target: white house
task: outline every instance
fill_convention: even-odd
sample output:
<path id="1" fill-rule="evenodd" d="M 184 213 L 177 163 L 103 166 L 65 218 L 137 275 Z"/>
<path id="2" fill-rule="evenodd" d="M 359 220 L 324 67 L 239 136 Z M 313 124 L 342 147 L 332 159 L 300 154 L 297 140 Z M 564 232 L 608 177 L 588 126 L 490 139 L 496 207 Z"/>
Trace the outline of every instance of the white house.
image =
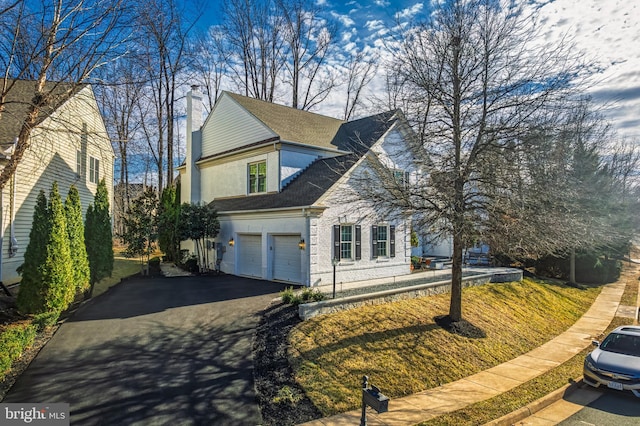
<path id="1" fill-rule="evenodd" d="M 48 110 L 43 111 L 36 127 L 32 129 L 30 147 L 26 150 L 14 176 L 0 193 L 0 249 L 1 280 L 5 285 L 17 282 L 21 279 L 15 269 L 24 262 L 24 252 L 28 244 L 36 199 L 40 190 L 44 191 L 48 199 L 53 181 L 57 181 L 63 202 L 72 183 L 77 187 L 84 213 L 93 201 L 98 182 L 105 178 L 111 200 L 113 196 L 113 173 L 114 153 L 92 89 L 88 84 L 75 88 L 72 98 L 52 104 Z M 22 120 L 33 97 L 35 81 L 15 80 L 6 100 L 0 119 L 0 145 L 3 149 L 0 168 L 10 155 L 20 130 Z M 70 86 L 64 83 L 48 82 L 46 90 L 54 95 L 69 90 Z"/>
<path id="2" fill-rule="evenodd" d="M 201 96 L 195 85 L 187 98 L 187 151 L 185 164 L 179 168 L 181 181 L 181 202 L 213 203 L 218 212 L 221 228 L 219 235 L 209 247 L 211 259 L 218 258 L 223 273 L 315 286 L 332 283 L 333 260 L 337 259 L 337 282 L 350 282 L 409 275 L 411 251 L 409 219 L 393 219 L 380 216 L 366 200 L 347 200 L 344 194 L 355 189 L 350 185 L 350 176 L 364 166 L 363 157 L 370 149 L 384 150 L 391 146 L 401 146 L 409 128 L 399 112 L 392 111 L 348 122 L 226 92 L 221 95 L 207 119 L 202 124 Z"/>

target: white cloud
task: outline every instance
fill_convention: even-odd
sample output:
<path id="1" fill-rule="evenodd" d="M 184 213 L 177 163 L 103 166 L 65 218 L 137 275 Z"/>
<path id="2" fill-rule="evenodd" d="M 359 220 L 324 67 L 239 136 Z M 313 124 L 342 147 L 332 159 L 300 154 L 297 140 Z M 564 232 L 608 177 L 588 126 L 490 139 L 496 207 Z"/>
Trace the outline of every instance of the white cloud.
<path id="1" fill-rule="evenodd" d="M 377 6 L 384 7 L 388 7 L 390 4 L 390 2 L 386 0 L 374 0 L 374 2 Z"/>
<path id="2" fill-rule="evenodd" d="M 342 15 L 332 11 L 331 14 L 334 18 L 338 20 L 346 27 L 351 27 L 355 25 L 355 23 L 353 19 L 347 15 Z"/>
<path id="3" fill-rule="evenodd" d="M 423 3 L 417 3 L 412 6 L 408 8 L 406 8 L 402 10 L 395 15 L 397 19 L 410 19 L 421 12 L 423 11 L 424 5 Z"/>
<path id="4" fill-rule="evenodd" d="M 584 52 L 584 58 L 595 63 L 600 71 L 594 78 L 594 84 L 591 93 L 596 101 L 611 103 L 608 116 L 623 135 L 640 136 L 637 116 L 640 109 L 640 50 L 636 48 L 640 42 L 640 4 L 623 0 L 611 0 L 604 2 L 600 0 L 537 0 L 533 5 L 539 15 L 540 29 L 546 42 L 558 42 L 562 36 L 568 36 L 579 51 Z"/>
<path id="5" fill-rule="evenodd" d="M 365 27 L 370 31 L 377 31 L 386 27 L 385 23 L 381 20 L 371 20 L 373 21 L 368 21 L 365 23 Z"/>

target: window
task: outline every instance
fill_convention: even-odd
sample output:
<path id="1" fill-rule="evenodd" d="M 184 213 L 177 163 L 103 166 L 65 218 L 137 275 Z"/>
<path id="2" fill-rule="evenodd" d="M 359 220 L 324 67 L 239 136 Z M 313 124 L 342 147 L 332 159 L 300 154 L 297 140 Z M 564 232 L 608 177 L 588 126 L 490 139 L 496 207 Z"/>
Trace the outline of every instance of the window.
<path id="1" fill-rule="evenodd" d="M 393 175 L 394 173 L 394 178 L 397 184 L 403 188 L 407 188 L 408 187 L 409 179 L 409 173 L 401 170 L 394 170 Z"/>
<path id="2" fill-rule="evenodd" d="M 352 226 L 348 226 L 341 226 L 340 239 L 340 259 L 352 259 L 353 237 Z"/>
<path id="3" fill-rule="evenodd" d="M 90 163 L 89 178 L 90 182 L 94 183 L 98 183 L 99 181 L 99 160 L 93 157 L 90 157 Z"/>
<path id="4" fill-rule="evenodd" d="M 82 153 L 81 151 L 77 151 L 76 160 L 76 173 L 80 176 L 82 176 L 83 175 L 82 170 Z"/>
<path id="5" fill-rule="evenodd" d="M 377 231 L 377 238 L 376 251 L 378 257 L 386 257 L 388 252 L 387 248 L 388 240 L 388 226 L 378 226 Z"/>
<path id="6" fill-rule="evenodd" d="M 361 260 L 361 225 L 348 225 L 334 225 L 333 230 L 334 250 L 333 257 L 338 259 L 353 260 Z"/>
<path id="7" fill-rule="evenodd" d="M 263 162 L 249 164 L 249 193 L 259 193 L 266 192 L 266 161 L 261 161 Z"/>
<path id="8" fill-rule="evenodd" d="M 395 257 L 395 226 L 391 225 L 375 225 L 371 227 L 372 251 L 372 258 L 385 257 Z"/>

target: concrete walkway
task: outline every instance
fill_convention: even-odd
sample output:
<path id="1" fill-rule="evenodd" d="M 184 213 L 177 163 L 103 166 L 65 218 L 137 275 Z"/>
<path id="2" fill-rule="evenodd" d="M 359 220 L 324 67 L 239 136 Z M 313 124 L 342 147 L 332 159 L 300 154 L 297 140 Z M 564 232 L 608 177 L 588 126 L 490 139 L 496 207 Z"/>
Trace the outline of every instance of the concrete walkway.
<path id="1" fill-rule="evenodd" d="M 487 370 L 457 381 L 402 398 L 390 399 L 388 413 L 378 414 L 367 408 L 367 425 L 372 426 L 384 425 L 393 426 L 412 425 L 465 407 L 471 404 L 485 400 L 510 390 L 532 379 L 565 362 L 590 345 L 592 340 L 599 338 L 609 325 L 617 311 L 625 288 L 625 282 L 618 282 L 613 284 L 605 285 L 589 310 L 568 330 L 540 347 L 509 361 Z M 361 410 L 353 411 L 305 423 L 306 426 L 335 426 L 360 424 Z"/>

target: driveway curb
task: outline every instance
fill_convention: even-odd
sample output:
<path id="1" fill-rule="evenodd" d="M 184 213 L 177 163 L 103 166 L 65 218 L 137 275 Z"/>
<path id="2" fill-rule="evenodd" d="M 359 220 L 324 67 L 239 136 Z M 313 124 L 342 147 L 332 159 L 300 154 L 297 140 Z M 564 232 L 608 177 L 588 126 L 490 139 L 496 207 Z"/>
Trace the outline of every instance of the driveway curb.
<path id="1" fill-rule="evenodd" d="M 517 410 L 485 424 L 484 426 L 510 426 L 531 416 L 563 398 L 565 395 L 569 395 L 579 389 L 583 383 L 582 379 L 580 378 L 535 401 L 530 403 L 523 407 Z"/>

